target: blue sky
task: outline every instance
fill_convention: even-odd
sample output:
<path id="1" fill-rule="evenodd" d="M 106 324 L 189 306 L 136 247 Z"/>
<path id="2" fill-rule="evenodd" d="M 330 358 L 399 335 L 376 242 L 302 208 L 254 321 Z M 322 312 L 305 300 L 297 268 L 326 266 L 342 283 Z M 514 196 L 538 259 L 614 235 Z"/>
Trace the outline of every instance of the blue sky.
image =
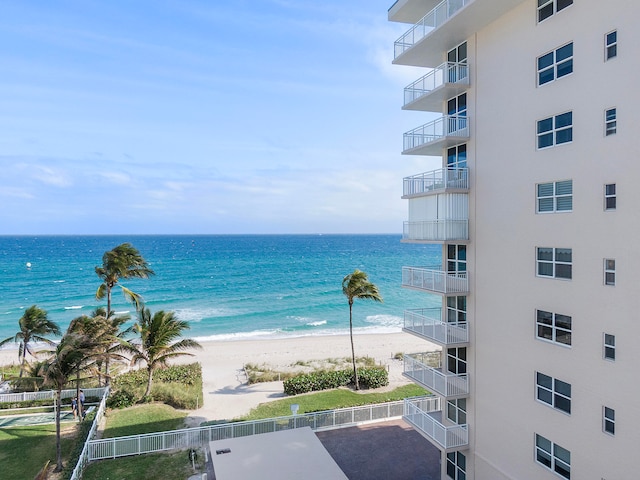
<path id="1" fill-rule="evenodd" d="M 388 23 L 386 13 L 393 0 L 291 0 L 21 1 L 3 1 L 0 22 L 0 234 L 217 233 L 341 233 L 400 232 L 407 208 L 401 199 L 402 177 L 438 167 L 434 160 L 401 155 L 402 133 L 429 120 L 421 113 L 401 111 L 402 88 L 424 72 L 391 64 L 393 43 L 409 26 Z"/>

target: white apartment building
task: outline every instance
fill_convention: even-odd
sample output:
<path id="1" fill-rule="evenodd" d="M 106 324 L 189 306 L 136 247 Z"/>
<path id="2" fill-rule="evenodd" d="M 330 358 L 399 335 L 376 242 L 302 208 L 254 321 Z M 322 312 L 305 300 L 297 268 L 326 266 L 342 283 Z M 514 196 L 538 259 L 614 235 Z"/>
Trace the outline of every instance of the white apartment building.
<path id="1" fill-rule="evenodd" d="M 635 460 L 640 441 L 640 321 L 637 317 L 640 284 L 630 277 L 640 270 L 640 156 L 634 128 L 640 125 L 638 82 L 640 78 L 640 0 L 397 0 L 387 12 L 390 21 L 407 23 L 407 32 L 395 42 L 394 64 L 425 67 L 425 75 L 405 88 L 403 109 L 423 111 L 425 120 L 436 118 L 404 134 L 403 154 L 442 157 L 442 169 L 405 177 L 403 195 L 409 202 L 403 242 L 442 244 L 442 265 L 425 267 L 418 257 L 414 266 L 403 266 L 402 286 L 442 297 L 442 308 L 429 310 L 411 305 L 405 313 L 405 331 L 442 345 L 441 366 L 433 366 L 420 354 L 405 356 L 405 375 L 437 395 L 436 399 L 407 399 L 404 418 L 442 452 L 442 479 L 475 480 L 535 479 L 624 480 L 640 478 Z"/>

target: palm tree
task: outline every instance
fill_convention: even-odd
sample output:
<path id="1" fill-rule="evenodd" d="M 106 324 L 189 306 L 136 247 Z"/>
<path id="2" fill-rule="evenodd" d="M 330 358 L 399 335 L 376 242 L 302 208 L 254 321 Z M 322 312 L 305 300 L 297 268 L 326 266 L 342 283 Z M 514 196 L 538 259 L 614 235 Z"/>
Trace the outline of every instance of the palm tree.
<path id="1" fill-rule="evenodd" d="M 103 282 L 99 287 L 96 293 L 96 298 L 100 300 L 106 296 L 107 300 L 107 315 L 111 314 L 111 298 L 112 290 L 116 285 L 120 286 L 126 298 L 130 299 L 136 306 L 137 311 L 141 306 L 141 296 L 123 286 L 117 284 L 121 279 L 140 278 L 147 278 L 155 274 L 146 261 L 141 255 L 138 250 L 129 243 L 124 243 L 111 250 L 104 253 L 102 260 L 102 266 L 95 266 L 95 272 Z"/>
<path id="2" fill-rule="evenodd" d="M 344 277 L 342 284 L 342 288 L 343 294 L 347 297 L 349 306 L 350 322 L 350 336 L 352 355 L 353 368 L 355 385 L 356 390 L 359 390 L 359 384 L 356 365 L 353 334 L 352 308 L 355 299 L 366 299 L 373 300 L 377 302 L 382 302 L 383 300 L 378 290 L 377 286 L 369 281 L 365 272 L 356 269 L 354 272 Z"/>
<path id="3" fill-rule="evenodd" d="M 46 338 L 45 335 L 62 335 L 59 326 L 54 322 L 48 319 L 47 312 L 36 305 L 33 305 L 26 309 L 23 315 L 19 320 L 20 331 L 14 336 L 0 341 L 0 347 L 10 342 L 19 343 L 18 355 L 21 362 L 19 377 L 22 378 L 26 364 L 26 354 L 34 355 L 30 345 L 31 341 L 43 342 L 51 345 L 55 345 L 52 341 Z"/>
<path id="4" fill-rule="evenodd" d="M 148 308 L 143 308 L 139 313 L 139 322 L 133 326 L 133 330 L 140 335 L 140 343 L 127 343 L 127 350 L 132 353 L 131 365 L 134 365 L 144 361 L 147 367 L 148 379 L 146 390 L 144 397 L 150 396 L 154 371 L 161 366 L 167 366 L 168 360 L 179 356 L 194 355 L 183 350 L 200 349 L 201 345 L 196 340 L 188 339 L 175 340 L 181 337 L 182 332 L 190 328 L 188 322 L 179 320 L 175 316 L 174 312 L 157 311 L 153 316 Z"/>
<path id="5" fill-rule="evenodd" d="M 44 366 L 42 373 L 45 379 L 45 384 L 53 387 L 56 391 L 56 457 L 57 461 L 56 465 L 55 472 L 59 472 L 63 470 L 60 435 L 60 423 L 61 395 L 62 391 L 71 380 L 72 376 L 76 375 L 79 368 L 91 355 L 96 345 L 90 337 L 68 331 L 62 338 L 49 360 Z"/>

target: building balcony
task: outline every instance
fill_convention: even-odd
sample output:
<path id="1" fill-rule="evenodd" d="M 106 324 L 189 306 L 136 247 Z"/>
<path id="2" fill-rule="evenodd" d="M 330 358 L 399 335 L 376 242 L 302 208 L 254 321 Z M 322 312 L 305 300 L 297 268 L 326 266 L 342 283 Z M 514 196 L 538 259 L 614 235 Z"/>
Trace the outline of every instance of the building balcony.
<path id="1" fill-rule="evenodd" d="M 445 52 L 466 40 L 466 39 L 526 0 L 505 0 L 488 2 L 479 0 L 443 0 L 430 11 L 394 43 L 394 64 L 432 67 L 441 63 Z M 396 17 L 402 18 L 400 12 L 406 12 L 405 18 L 410 18 L 409 12 L 414 5 L 413 1 L 406 1 L 396 7 L 392 7 Z"/>
<path id="2" fill-rule="evenodd" d="M 458 241 L 469 241 L 468 220 L 439 219 L 428 221 L 408 221 L 403 223 L 403 232 L 402 241 L 406 243 Z"/>
<path id="3" fill-rule="evenodd" d="M 403 178 L 403 199 L 433 194 L 445 193 L 450 192 L 454 193 L 467 192 L 469 188 L 469 173 L 467 168 L 444 168 Z"/>
<path id="4" fill-rule="evenodd" d="M 447 398 L 456 398 L 468 396 L 469 392 L 469 380 L 467 374 L 451 374 L 443 373 L 442 368 L 437 368 L 427 365 L 424 355 L 420 354 L 404 354 L 403 358 L 404 364 L 404 370 L 403 375 L 432 392 Z"/>
<path id="5" fill-rule="evenodd" d="M 459 425 L 445 426 L 442 422 L 442 411 L 441 400 L 436 397 L 417 397 L 404 399 L 404 409 L 403 420 L 412 425 L 416 430 L 437 447 L 445 451 L 450 451 L 467 449 L 469 442 L 468 428 L 467 424 Z"/>
<path id="6" fill-rule="evenodd" d="M 442 155 L 442 149 L 467 141 L 469 137 L 469 118 L 465 116 L 453 115 L 445 115 L 437 119 L 405 133 L 403 137 L 403 154 L 418 155 L 433 155 L 437 156 Z"/>
<path id="7" fill-rule="evenodd" d="M 447 295 L 455 294 L 460 295 L 468 294 L 469 289 L 468 272 L 449 272 L 431 269 L 423 267 L 402 267 L 402 287 L 426 291 L 430 293 L 435 293 Z"/>
<path id="8" fill-rule="evenodd" d="M 420 20 L 424 16 L 426 12 L 430 10 L 442 0 L 396 0 L 388 10 L 388 21 L 414 24 Z"/>
<path id="9" fill-rule="evenodd" d="M 442 308 L 431 308 L 427 309 L 412 309 L 404 311 L 404 324 L 403 331 L 417 336 L 445 347 L 463 345 L 469 343 L 469 332 L 467 322 L 452 322 L 442 321 Z"/>
<path id="10" fill-rule="evenodd" d="M 469 66 L 465 63 L 459 63 L 447 62 L 435 68 L 425 75 L 408 86 L 404 90 L 404 103 L 402 108 L 406 110 L 411 110 L 441 112 L 445 101 L 464 92 L 469 87 Z"/>

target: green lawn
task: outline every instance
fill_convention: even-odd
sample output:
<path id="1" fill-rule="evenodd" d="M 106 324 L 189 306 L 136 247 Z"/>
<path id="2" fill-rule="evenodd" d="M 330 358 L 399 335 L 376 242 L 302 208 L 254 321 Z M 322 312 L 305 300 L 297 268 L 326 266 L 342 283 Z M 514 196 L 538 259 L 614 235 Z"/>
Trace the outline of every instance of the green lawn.
<path id="1" fill-rule="evenodd" d="M 177 410 L 165 404 L 143 404 L 120 410 L 111 410 L 107 412 L 106 419 L 106 426 L 104 431 L 103 438 L 108 438 L 149 433 L 161 431 L 172 430 L 182 428 L 187 412 Z"/>
<path id="2" fill-rule="evenodd" d="M 271 402 L 266 402 L 251 410 L 249 414 L 240 420 L 253 420 L 291 415 L 290 405 L 295 403 L 299 405 L 298 414 L 327 410 L 399 400 L 409 397 L 424 395 L 428 392 L 412 383 L 387 392 L 359 393 L 346 389 L 337 389 L 293 396 Z"/>
<path id="3" fill-rule="evenodd" d="M 194 473 L 187 451 L 176 451 L 178 452 L 159 453 L 105 460 L 92 463 L 88 466 L 83 474 L 83 480 L 104 480 L 108 479 L 127 480 L 185 479 Z M 198 459 L 202 463 L 204 458 L 203 453 L 199 450 Z M 204 470 L 196 470 L 200 473 Z"/>
<path id="4" fill-rule="evenodd" d="M 0 428 L 0 458 L 1 472 L 0 476 L 4 479 L 32 479 L 49 459 L 54 466 L 56 461 L 56 446 L 55 425 L 41 425 L 25 427 Z M 77 425 L 70 426 L 72 434 L 64 431 L 70 427 L 63 425 L 62 451 L 63 459 L 68 457 L 74 445 L 74 441 L 77 430 Z"/>

